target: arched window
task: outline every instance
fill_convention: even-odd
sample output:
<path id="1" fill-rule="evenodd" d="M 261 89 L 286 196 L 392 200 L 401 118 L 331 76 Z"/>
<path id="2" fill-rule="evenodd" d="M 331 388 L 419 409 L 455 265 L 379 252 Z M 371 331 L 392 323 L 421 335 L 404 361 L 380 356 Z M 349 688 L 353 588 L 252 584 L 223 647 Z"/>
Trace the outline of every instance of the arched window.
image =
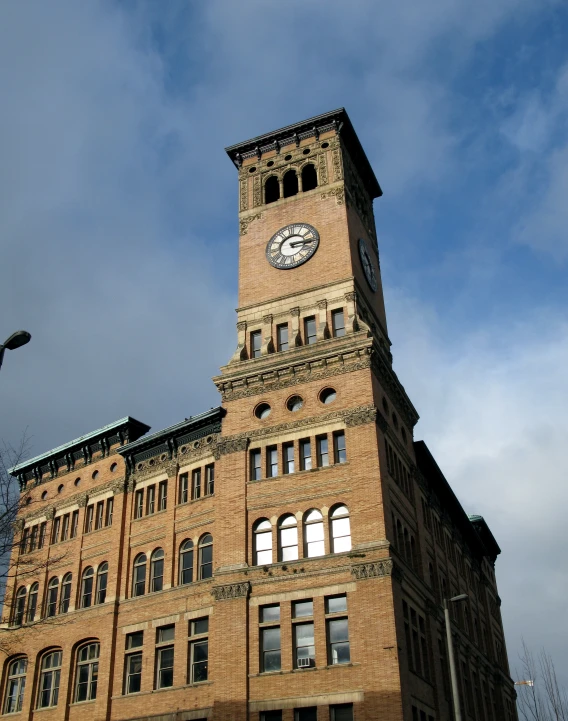
<path id="1" fill-rule="evenodd" d="M 39 584 L 36 582 L 32 584 L 28 597 L 27 618 L 27 622 L 30 623 L 34 621 L 36 613 L 37 607 Z"/>
<path id="2" fill-rule="evenodd" d="M 293 196 L 298 193 L 298 178 L 295 170 L 288 170 L 285 174 L 283 178 L 283 194 L 284 198 Z"/>
<path id="3" fill-rule="evenodd" d="M 317 179 L 317 175 L 316 170 L 314 165 L 310 163 L 304 166 L 302 170 L 302 188 L 304 192 L 316 188 L 318 184 Z"/>
<path id="4" fill-rule="evenodd" d="M 254 561 L 254 565 L 272 564 L 272 525 L 268 519 L 259 519 L 255 524 L 253 531 Z"/>
<path id="5" fill-rule="evenodd" d="M 21 712 L 26 679 L 27 665 L 27 657 L 20 657 L 10 662 L 7 681 L 6 696 L 3 713 L 5 714 Z"/>
<path id="6" fill-rule="evenodd" d="M 331 514 L 331 552 L 336 553 L 343 552 L 351 550 L 351 539 L 350 528 L 349 511 L 345 505 L 341 505 L 334 508 Z"/>
<path id="7" fill-rule="evenodd" d="M 57 612 L 57 603 L 59 584 L 59 579 L 56 577 L 54 577 L 49 581 L 48 588 L 46 610 L 46 616 L 51 617 L 55 616 Z"/>
<path id="8" fill-rule="evenodd" d="M 199 540 L 199 578 L 203 579 L 212 578 L 213 553 L 213 539 L 211 534 L 206 534 Z"/>
<path id="9" fill-rule="evenodd" d="M 38 708 L 45 708 L 57 706 L 59 689 L 62 658 L 62 650 L 57 650 L 47 654 L 42 658 L 39 684 L 38 689 Z"/>
<path id="10" fill-rule="evenodd" d="M 63 578 L 62 582 L 60 600 L 60 604 L 59 613 L 67 613 L 69 609 L 71 595 L 72 577 L 72 573 L 67 573 Z"/>
<path id="11" fill-rule="evenodd" d="M 164 550 L 160 548 L 155 550 L 154 550 L 151 556 L 150 569 L 150 591 L 153 592 L 161 591 L 163 587 L 164 559 Z"/>
<path id="12" fill-rule="evenodd" d="M 179 571 L 179 581 L 180 585 L 190 584 L 193 580 L 194 546 L 192 540 L 188 539 L 181 544 L 180 548 Z"/>
<path id="13" fill-rule="evenodd" d="M 265 187 L 265 203 L 267 204 L 279 200 L 280 196 L 280 190 L 279 181 L 276 176 L 271 176 L 266 180 Z"/>
<path id="14" fill-rule="evenodd" d="M 107 589 L 108 573 L 108 562 L 103 562 L 105 563 L 100 564 L 97 570 L 96 596 L 95 601 L 96 604 L 101 604 L 105 602 Z"/>
<path id="15" fill-rule="evenodd" d="M 13 624 L 17 626 L 21 625 L 24 621 L 26 599 L 27 591 L 25 586 L 21 586 L 18 590 L 16 594 L 14 612 L 13 620 Z"/>
<path id="16" fill-rule="evenodd" d="M 93 587 L 93 583 L 94 573 L 93 568 L 89 566 L 84 571 L 82 576 L 81 593 L 81 608 L 87 608 L 92 605 Z"/>
<path id="17" fill-rule="evenodd" d="M 135 557 L 133 568 L 133 597 L 141 596 L 145 594 L 146 568 L 146 564 L 147 560 L 146 555 L 142 553 Z"/>
<path id="18" fill-rule="evenodd" d="M 304 521 L 304 537 L 305 557 L 312 557 L 321 556 L 325 554 L 323 517 L 320 511 L 316 509 L 312 509 L 305 514 Z"/>
<path id="19" fill-rule="evenodd" d="M 288 561 L 298 559 L 298 538 L 297 521 L 294 515 L 288 515 L 281 518 L 279 525 L 279 561 Z"/>
<path id="20" fill-rule="evenodd" d="M 97 642 L 93 642 L 79 648 L 77 655 L 77 663 L 74 701 L 78 702 L 92 700 L 96 698 L 97 691 L 98 669 L 98 662 L 100 650 L 100 644 Z"/>

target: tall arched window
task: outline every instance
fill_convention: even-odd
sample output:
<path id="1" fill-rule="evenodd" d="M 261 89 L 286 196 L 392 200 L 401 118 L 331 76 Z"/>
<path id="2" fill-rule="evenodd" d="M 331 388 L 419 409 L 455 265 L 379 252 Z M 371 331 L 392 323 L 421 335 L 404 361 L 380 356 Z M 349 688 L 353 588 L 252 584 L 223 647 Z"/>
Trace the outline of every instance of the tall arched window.
<path id="1" fill-rule="evenodd" d="M 27 667 L 27 657 L 20 657 L 10 662 L 7 681 L 6 693 L 3 714 L 15 713 L 21 711 L 25 687 Z"/>
<path id="2" fill-rule="evenodd" d="M 193 580 L 194 550 L 194 545 L 191 539 L 188 539 L 183 542 L 180 547 L 179 570 L 179 581 L 180 585 L 190 584 Z"/>
<path id="3" fill-rule="evenodd" d="M 267 204 L 279 200 L 280 196 L 280 190 L 279 181 L 276 176 L 271 176 L 266 180 L 265 187 L 265 203 Z"/>
<path id="4" fill-rule="evenodd" d="M 340 505 L 335 507 L 331 514 L 331 550 L 334 554 L 351 550 L 351 538 L 349 512 L 345 505 Z"/>
<path id="5" fill-rule="evenodd" d="M 16 594 L 14 612 L 13 620 L 13 624 L 17 626 L 21 625 L 24 621 L 26 599 L 27 591 L 25 586 L 21 586 L 18 590 Z"/>
<path id="6" fill-rule="evenodd" d="M 213 539 L 211 534 L 206 534 L 199 540 L 199 579 L 206 579 L 212 577 L 213 555 Z"/>
<path id="7" fill-rule="evenodd" d="M 62 658 L 62 650 L 52 651 L 44 656 L 41 661 L 41 667 L 39 684 L 38 689 L 38 708 L 45 708 L 57 706 L 59 689 Z"/>
<path id="8" fill-rule="evenodd" d="M 74 701 L 78 702 L 92 700 L 96 698 L 97 691 L 98 671 L 98 662 L 100 650 L 100 644 L 96 641 L 80 647 L 77 654 L 77 663 Z"/>
<path id="9" fill-rule="evenodd" d="M 95 599 L 95 604 L 101 604 L 105 602 L 107 589 L 108 575 L 108 563 L 104 562 L 98 566 L 97 573 L 97 577 Z"/>
<path id="10" fill-rule="evenodd" d="M 255 524 L 253 531 L 254 565 L 272 564 L 272 525 L 268 519 L 259 519 Z"/>
<path id="11" fill-rule="evenodd" d="M 321 556 L 325 554 L 323 517 L 320 511 L 316 509 L 312 509 L 305 514 L 304 521 L 304 543 L 305 551 L 304 556 L 311 557 Z"/>
<path id="12" fill-rule="evenodd" d="M 146 555 L 142 553 L 135 557 L 133 568 L 133 597 L 145 595 L 146 565 L 147 560 Z"/>
<path id="13" fill-rule="evenodd" d="M 88 566 L 84 571 L 82 576 L 81 591 L 81 608 L 89 608 L 92 604 L 94 571 L 92 567 Z"/>
<path id="14" fill-rule="evenodd" d="M 72 573 L 67 573 L 62 580 L 60 600 L 60 606 L 59 613 L 67 613 L 69 609 L 71 595 L 72 579 Z"/>
<path id="15" fill-rule="evenodd" d="M 27 622 L 30 623 L 34 621 L 36 613 L 38 597 L 39 584 L 40 583 L 36 582 L 32 584 L 28 597 L 27 618 Z"/>
<path id="16" fill-rule="evenodd" d="M 59 579 L 56 577 L 54 577 L 49 581 L 48 588 L 46 607 L 46 616 L 51 617 L 55 616 L 57 612 L 57 603 L 59 584 Z"/>
<path id="17" fill-rule="evenodd" d="M 299 187 L 298 182 L 298 178 L 295 170 L 290 169 L 286 172 L 283 178 L 283 196 L 284 198 L 293 196 L 297 194 Z"/>
<path id="18" fill-rule="evenodd" d="M 304 192 L 316 188 L 318 184 L 317 179 L 317 175 L 316 170 L 314 165 L 310 163 L 304 166 L 302 170 L 302 189 Z"/>
<path id="19" fill-rule="evenodd" d="M 153 592 L 161 591 L 163 587 L 164 559 L 164 553 L 163 549 L 159 548 L 154 550 L 151 556 L 150 569 L 150 591 Z"/>
<path id="20" fill-rule="evenodd" d="M 279 524 L 279 561 L 288 561 L 298 559 L 298 537 L 297 522 L 296 517 L 290 514 L 281 518 Z"/>

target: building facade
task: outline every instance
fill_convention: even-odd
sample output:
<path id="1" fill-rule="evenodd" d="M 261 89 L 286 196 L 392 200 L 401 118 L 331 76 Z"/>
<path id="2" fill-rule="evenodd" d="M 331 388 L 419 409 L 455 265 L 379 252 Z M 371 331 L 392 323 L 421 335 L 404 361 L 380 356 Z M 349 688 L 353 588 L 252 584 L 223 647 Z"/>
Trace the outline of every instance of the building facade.
<path id="1" fill-rule="evenodd" d="M 509 674 L 494 569 L 499 547 L 482 517 L 466 515 L 425 444 L 412 439 L 418 415 L 392 368 L 373 208 L 382 191 L 345 111 L 340 109 L 226 149 L 238 172 L 240 245 L 237 350 L 215 379 L 223 405 L 152 435 L 146 425 L 128 417 L 11 469 L 27 502 L 17 526 L 16 576 L 7 591 L 2 636 L 9 651 L 2 668 L 2 713 L 18 719 L 187 721 L 193 719 L 276 721 L 444 721 L 452 717 L 442 600 L 466 592 L 468 601 L 451 605 L 463 718 L 474 721 L 516 721 L 513 687 Z"/>

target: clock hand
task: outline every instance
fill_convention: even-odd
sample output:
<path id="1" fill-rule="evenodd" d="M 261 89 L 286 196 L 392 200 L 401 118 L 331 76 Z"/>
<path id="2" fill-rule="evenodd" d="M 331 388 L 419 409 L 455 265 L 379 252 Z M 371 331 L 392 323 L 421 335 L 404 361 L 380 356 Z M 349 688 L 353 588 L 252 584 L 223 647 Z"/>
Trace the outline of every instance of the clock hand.
<path id="1" fill-rule="evenodd" d="M 290 243 L 290 247 L 295 247 L 307 244 L 311 242 L 310 240 L 304 240 L 300 241 L 297 241 Z"/>

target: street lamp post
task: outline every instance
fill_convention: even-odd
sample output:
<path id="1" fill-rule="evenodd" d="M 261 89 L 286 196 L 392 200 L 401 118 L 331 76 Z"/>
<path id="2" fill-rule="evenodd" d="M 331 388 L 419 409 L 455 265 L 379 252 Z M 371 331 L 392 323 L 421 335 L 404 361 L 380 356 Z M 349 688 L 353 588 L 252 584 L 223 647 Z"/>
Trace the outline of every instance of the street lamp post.
<path id="1" fill-rule="evenodd" d="M 461 594 L 448 599 L 444 599 L 444 611 L 449 661 L 454 712 L 455 721 L 462 721 L 457 675 L 454 653 L 449 608 L 449 603 L 465 601 L 468 597 L 468 594 Z"/>
<path id="2" fill-rule="evenodd" d="M 0 368 L 1 368 L 5 350 L 14 350 L 28 343 L 31 339 L 31 334 L 23 330 L 15 332 L 11 335 L 8 338 L 0 347 Z"/>

